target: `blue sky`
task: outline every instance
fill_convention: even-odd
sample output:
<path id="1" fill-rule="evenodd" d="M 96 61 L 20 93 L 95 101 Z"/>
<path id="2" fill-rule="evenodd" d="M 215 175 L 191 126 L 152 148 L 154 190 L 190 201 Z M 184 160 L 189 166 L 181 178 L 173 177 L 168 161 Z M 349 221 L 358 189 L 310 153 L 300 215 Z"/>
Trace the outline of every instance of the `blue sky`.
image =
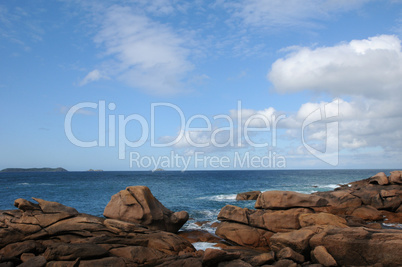
<path id="1" fill-rule="evenodd" d="M 0 111 L 0 168 L 15 167 L 63 167 L 72 171 L 92 169 L 114 170 L 187 169 L 264 169 L 279 168 L 302 169 L 331 168 L 400 168 L 402 156 L 402 49 L 402 1 L 345 1 L 292 0 L 194 1 L 11 1 L 0 1 Z"/>

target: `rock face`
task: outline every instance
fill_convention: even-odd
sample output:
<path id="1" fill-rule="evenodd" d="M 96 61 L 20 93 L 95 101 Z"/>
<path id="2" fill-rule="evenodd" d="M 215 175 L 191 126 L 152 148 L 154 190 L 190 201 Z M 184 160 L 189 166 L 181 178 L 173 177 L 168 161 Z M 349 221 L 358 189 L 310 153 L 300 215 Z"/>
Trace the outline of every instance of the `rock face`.
<path id="1" fill-rule="evenodd" d="M 361 227 L 350 227 L 348 228 L 333 228 L 316 235 L 310 239 L 310 246 L 315 248 L 319 246 L 325 247 L 329 254 L 334 258 L 338 265 L 373 265 L 377 263 L 381 263 L 385 266 L 402 266 L 402 260 L 401 254 L 402 246 L 402 230 L 386 230 L 384 229 L 378 230 Z"/>
<path id="2" fill-rule="evenodd" d="M 316 262 L 325 266 L 337 266 L 337 262 L 335 260 L 328 252 L 324 246 L 317 246 L 311 252 L 311 258 Z"/>
<path id="3" fill-rule="evenodd" d="M 271 240 L 271 248 L 274 252 L 278 252 L 287 247 L 290 248 L 298 253 L 306 255 L 309 248 L 309 239 L 316 233 L 310 229 L 300 229 L 291 232 L 283 233 L 277 233 L 271 237 L 270 242 Z"/>
<path id="4" fill-rule="evenodd" d="M 285 210 L 251 210 L 246 208 L 242 208 L 231 205 L 227 205 L 222 208 L 217 218 L 222 221 L 227 221 L 250 225 L 250 226 L 263 229 L 274 232 L 285 232 L 295 230 L 300 228 L 300 224 L 299 217 L 302 214 L 308 214 L 313 212 L 309 209 L 303 208 L 296 208 Z"/>
<path id="5" fill-rule="evenodd" d="M 369 183 L 372 184 L 386 185 L 390 183 L 389 182 L 388 178 L 384 172 L 380 172 L 370 178 Z"/>
<path id="6" fill-rule="evenodd" d="M 149 188 L 145 186 L 131 186 L 112 196 L 104 211 L 104 216 L 108 218 L 116 219 L 129 222 L 137 223 L 148 227 L 149 229 L 160 230 L 176 233 L 187 221 L 189 217 L 188 213 L 184 211 L 178 212 L 173 212 L 162 205 L 152 194 Z"/>
<path id="7" fill-rule="evenodd" d="M 388 178 L 390 183 L 393 184 L 397 184 L 401 185 L 402 183 L 402 171 L 393 171 Z"/>
<path id="8" fill-rule="evenodd" d="M 305 260 L 304 256 L 294 251 L 294 250 L 289 247 L 285 247 L 277 253 L 278 260 L 279 259 L 288 259 L 299 263 L 303 263 Z"/>
<path id="9" fill-rule="evenodd" d="M 250 191 L 248 192 L 238 193 L 236 197 L 236 200 L 256 200 L 261 193 L 261 191 Z"/>
<path id="10" fill-rule="evenodd" d="M 261 194 L 260 194 L 255 204 L 255 208 L 260 209 L 280 209 L 300 207 L 320 207 L 324 206 L 329 203 L 327 200 L 318 196 L 305 194 L 289 191 L 267 191 Z"/>
<path id="11" fill-rule="evenodd" d="M 180 254 L 186 254 L 188 258 L 193 258 L 200 261 L 199 257 L 195 257 L 195 249 L 188 241 L 174 234 L 162 231 L 151 230 L 137 224 L 111 219 L 106 219 L 79 213 L 74 209 L 55 202 L 37 199 L 38 204 L 22 199 L 16 199 L 15 204 L 20 210 L 0 211 L 0 266 L 6 265 L 15 266 L 24 262 L 24 266 L 124 266 L 153 265 L 162 264 L 166 259 L 171 261 L 182 260 Z"/>
<path id="12" fill-rule="evenodd" d="M 379 222 L 385 221 L 402 224 L 402 171 L 395 171 L 388 177 L 383 173 L 379 173 L 367 179 L 341 186 L 333 191 L 314 193 L 310 195 L 287 191 L 269 191 L 259 194 L 255 206 L 255 210 L 228 205 L 222 208 L 218 216 L 218 220 L 222 221 L 215 234 L 238 245 L 269 250 L 274 253 L 275 266 L 293 266 L 305 262 L 314 263 L 325 266 L 362 266 L 380 264 L 384 266 L 402 266 L 402 258 L 399 253 L 402 249 L 402 230 L 381 229 Z"/>
<path id="13" fill-rule="evenodd" d="M 230 222 L 223 222 L 217 227 L 216 234 L 221 237 L 231 241 L 239 245 L 251 247 L 261 248 L 265 248 L 268 250 L 269 246 L 269 242 L 270 238 L 273 234 L 272 232 L 242 224 Z"/>
<path id="14" fill-rule="evenodd" d="M 307 214 L 305 213 L 300 215 L 299 218 L 300 223 L 301 227 L 315 226 L 318 225 L 331 225 L 343 228 L 347 227 L 347 223 L 346 219 L 343 218 L 329 213 L 323 212 L 319 213 L 315 213 Z"/>
<path id="15" fill-rule="evenodd" d="M 188 240 L 192 239 L 218 243 L 221 239 L 211 234 L 194 237 L 192 232 L 182 232 L 178 235 L 164 231 L 152 230 L 145 226 L 135 223 L 107 218 L 107 219 L 80 213 L 73 208 L 58 203 L 35 198 L 38 203 L 34 203 L 24 199 L 17 199 L 14 204 L 19 210 L 0 211 L 0 266 L 54 267 L 65 266 L 95 267 L 102 266 L 186 266 L 191 267 L 214 266 L 257 266 L 274 261 L 274 255 L 266 252 L 240 248 L 223 250 L 209 249 L 204 253 L 204 251 L 196 251 Z M 240 237 L 245 245 L 267 247 L 267 243 L 259 244 L 260 240 L 269 240 L 271 232 L 246 226 L 231 233 Z M 226 225 L 221 229 L 225 231 L 231 225 Z M 250 234 L 249 238 L 242 238 Z M 229 244 L 225 243 L 227 247 L 231 247 Z"/>

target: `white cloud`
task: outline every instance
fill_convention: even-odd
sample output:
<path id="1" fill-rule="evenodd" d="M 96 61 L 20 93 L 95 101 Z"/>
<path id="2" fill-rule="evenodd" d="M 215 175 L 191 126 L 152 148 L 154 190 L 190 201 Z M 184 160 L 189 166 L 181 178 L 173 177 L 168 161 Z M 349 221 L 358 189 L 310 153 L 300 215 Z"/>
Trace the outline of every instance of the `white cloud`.
<path id="1" fill-rule="evenodd" d="M 114 63 L 106 63 L 105 71 L 117 77 L 131 86 L 156 95 L 168 95 L 184 91 L 183 81 L 187 73 L 192 70 L 193 66 L 188 59 L 190 51 L 186 47 L 186 38 L 174 31 L 169 27 L 151 20 L 146 16 L 137 14 L 129 7 L 114 6 L 107 9 L 102 22 L 101 28 L 94 40 L 105 48 L 105 55 L 112 56 Z"/>
<path id="2" fill-rule="evenodd" d="M 367 141 L 365 140 L 358 140 L 357 138 L 353 138 L 350 142 L 346 142 L 342 144 L 343 147 L 348 148 L 354 148 L 352 149 L 356 148 L 365 147 L 367 145 Z"/>
<path id="3" fill-rule="evenodd" d="M 344 150 L 362 148 L 369 148 L 373 149 L 379 147 L 388 152 L 398 150 L 402 150 L 402 142 L 400 138 L 402 131 L 399 126 L 402 121 L 401 108 L 397 114 L 394 109 L 386 109 L 387 101 L 361 99 L 346 101 L 339 98 L 339 116 L 334 120 L 339 122 L 339 150 Z M 289 137 L 294 138 L 300 134 L 300 127 L 303 121 L 313 112 L 321 107 L 325 106 L 328 102 L 314 103 L 309 102 L 302 105 L 296 114 L 289 116 L 284 122 L 283 127 L 287 128 Z M 325 127 L 327 122 L 334 121 L 330 119 L 313 124 L 307 131 L 307 140 L 317 140 L 322 142 L 326 142 Z"/>
<path id="4" fill-rule="evenodd" d="M 251 109 L 231 110 L 229 111 L 230 117 L 234 120 L 232 121 L 236 121 L 240 120 L 244 128 L 245 123 L 247 123 L 247 127 L 251 127 L 262 128 L 270 127 L 271 125 L 275 120 L 277 116 L 277 111 L 272 107 L 268 108 L 260 111 Z"/>
<path id="5" fill-rule="evenodd" d="M 300 48 L 273 63 L 272 68 L 268 74 L 268 78 L 272 83 L 275 89 L 279 92 L 285 93 L 309 90 L 320 92 L 327 92 L 335 96 L 349 95 L 356 96 L 361 96 L 369 98 L 380 98 L 384 99 L 393 96 L 399 97 L 402 86 L 402 60 L 401 41 L 398 37 L 391 35 L 383 35 L 361 40 L 354 40 L 350 42 L 330 47 L 308 48 L 306 47 Z"/>
<path id="6" fill-rule="evenodd" d="M 250 118 L 257 116 L 265 116 L 271 124 L 267 125 L 258 119 L 252 121 L 249 126 L 270 129 L 263 132 L 251 132 L 249 136 L 251 141 L 258 144 L 267 143 L 271 146 L 261 148 L 276 151 L 290 159 L 300 157 L 300 161 L 304 162 L 312 157 L 301 142 L 302 130 L 307 145 L 319 151 L 325 152 L 328 147 L 339 145 L 339 152 L 341 156 L 359 153 L 363 151 L 376 151 L 379 157 L 384 158 L 388 156 L 400 157 L 402 149 L 402 131 L 400 127 L 402 119 L 401 107 L 398 114 L 394 108 L 387 109 L 384 100 L 370 100 L 359 98 L 349 101 L 338 99 L 338 104 L 334 105 L 333 102 L 309 102 L 302 104 L 296 112 L 290 113 L 280 112 L 271 107 L 263 110 L 243 109 L 239 112 L 235 110 L 229 110 L 227 116 L 233 120 L 233 135 L 228 131 L 223 131 L 218 135 L 214 136 L 216 144 L 227 144 L 223 147 L 215 146 L 212 142 L 212 133 L 224 125 L 215 125 L 212 120 L 212 131 L 189 131 L 187 135 L 191 142 L 184 135 L 172 148 L 187 153 L 197 151 L 214 154 L 219 153 L 227 153 L 244 149 L 256 151 L 260 148 L 255 147 L 245 139 L 243 128 L 240 137 L 241 141 L 238 145 L 239 130 L 239 121 L 244 128 L 244 123 Z M 318 109 L 326 114 L 322 119 L 309 125 L 303 130 L 302 126 L 304 121 Z M 328 123 L 338 122 L 339 134 L 328 130 Z M 277 121 L 275 130 L 272 128 L 274 119 L 281 114 L 287 115 Z M 165 136 L 160 139 L 166 142 L 171 141 L 179 135 L 172 137 Z M 203 147 L 198 147 L 193 144 L 201 144 L 207 143 L 210 145 Z M 230 139 L 234 141 L 231 143 L 225 143 Z"/>
<path id="7" fill-rule="evenodd" d="M 271 136 L 278 115 L 275 109 L 271 107 L 260 111 L 251 109 L 230 110 L 227 114 L 220 114 L 208 119 L 208 123 L 211 127 L 209 131 L 205 128 L 202 130 L 195 130 L 191 127 L 184 129 L 184 133 L 180 139 L 179 133 L 175 136 L 163 136 L 159 138 L 161 143 L 168 143 L 175 140 L 173 146 L 175 149 L 189 151 L 202 151 L 208 153 L 216 153 L 244 148 L 251 148 L 253 143 L 258 145 L 267 142 L 271 144 L 272 139 L 268 140 L 263 140 L 260 133 L 264 133 Z M 249 129 L 246 133 L 245 128 Z"/>
<path id="8" fill-rule="evenodd" d="M 107 79 L 107 77 L 102 75 L 100 71 L 97 69 L 95 69 L 87 74 L 78 85 L 82 86 L 88 83 L 102 79 L 102 78 Z"/>
<path id="9" fill-rule="evenodd" d="M 339 1 L 335 0 L 289 0 L 285 1 L 281 0 L 243 0 L 234 3 L 230 1 L 225 2 L 226 7 L 233 10 L 235 17 L 241 18 L 246 25 L 267 28 L 272 28 L 280 26 L 289 27 L 310 26 L 316 26 L 316 20 L 325 20 L 339 13 L 357 9 L 370 0 L 356 0 L 352 1 L 344 0 Z"/>
<path id="10" fill-rule="evenodd" d="M 400 126 L 402 122 L 401 94 L 402 86 L 402 57 L 401 42 L 398 37 L 391 35 L 383 35 L 361 40 L 355 40 L 330 47 L 307 48 L 307 47 L 292 48 L 285 57 L 278 60 L 272 65 L 268 78 L 272 83 L 276 92 L 289 93 L 307 90 L 345 98 L 339 100 L 339 148 L 342 153 L 356 154 L 356 151 L 375 151 L 380 158 L 402 156 L 402 130 Z M 293 139 L 300 135 L 300 126 L 305 117 L 328 102 L 309 102 L 303 104 L 297 112 L 286 119 L 282 126 L 288 129 L 285 138 Z M 325 121 L 311 125 L 306 131 L 306 140 L 319 148 L 323 147 L 328 140 L 325 127 Z"/>

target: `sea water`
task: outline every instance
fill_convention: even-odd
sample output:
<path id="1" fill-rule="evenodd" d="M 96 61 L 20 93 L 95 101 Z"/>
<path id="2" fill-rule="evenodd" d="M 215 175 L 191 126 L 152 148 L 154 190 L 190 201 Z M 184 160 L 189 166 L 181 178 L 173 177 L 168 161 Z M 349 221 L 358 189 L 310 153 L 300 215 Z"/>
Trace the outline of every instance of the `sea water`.
<path id="1" fill-rule="evenodd" d="M 13 205 L 15 199 L 24 198 L 29 200 L 33 197 L 61 203 L 75 208 L 80 212 L 98 216 L 102 216 L 105 207 L 113 195 L 129 186 L 144 185 L 149 187 L 154 196 L 165 206 L 174 211 L 186 210 L 192 218 L 185 224 L 184 229 L 204 229 L 213 233 L 214 229 L 209 226 L 217 220 L 217 216 L 221 208 L 228 204 L 244 207 L 253 208 L 255 201 L 235 201 L 236 193 L 257 190 L 263 191 L 274 190 L 283 190 L 307 193 L 332 190 L 339 185 L 367 178 L 379 172 L 383 171 L 388 175 L 391 170 L 253 170 L 244 170 L 242 171 L 164 171 L 94 172 L 40 172 L 0 173 L 0 210 L 15 209 Z M 194 224 L 200 221 L 209 221 L 201 226 Z"/>

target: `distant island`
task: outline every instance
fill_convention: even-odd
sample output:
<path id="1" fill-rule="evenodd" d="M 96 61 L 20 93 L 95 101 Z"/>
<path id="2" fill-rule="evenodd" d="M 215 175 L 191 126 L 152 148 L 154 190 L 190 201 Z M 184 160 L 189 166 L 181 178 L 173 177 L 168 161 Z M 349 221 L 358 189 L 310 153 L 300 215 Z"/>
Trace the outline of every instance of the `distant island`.
<path id="1" fill-rule="evenodd" d="M 100 169 L 97 169 L 93 170 L 95 169 L 90 169 L 86 171 L 91 172 L 101 172 L 104 170 Z"/>
<path id="2" fill-rule="evenodd" d="M 1 172 L 69 172 L 65 169 L 60 167 L 56 168 L 7 168 L 2 170 Z"/>

